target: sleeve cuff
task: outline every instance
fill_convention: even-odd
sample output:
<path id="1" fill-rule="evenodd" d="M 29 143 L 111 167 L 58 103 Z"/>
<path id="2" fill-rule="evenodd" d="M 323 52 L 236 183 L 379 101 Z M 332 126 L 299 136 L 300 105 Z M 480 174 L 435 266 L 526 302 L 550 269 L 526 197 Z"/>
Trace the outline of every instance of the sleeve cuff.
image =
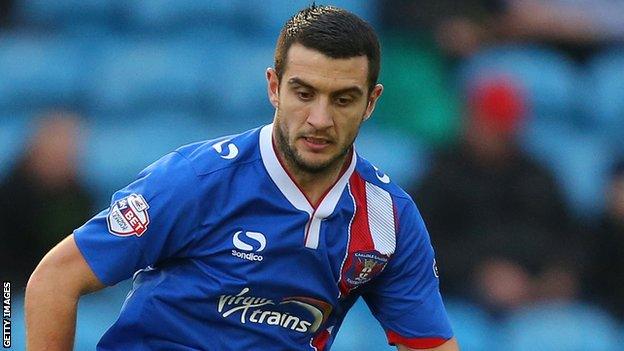
<path id="1" fill-rule="evenodd" d="M 410 338 L 404 337 L 392 331 L 386 331 L 386 333 L 389 344 L 395 346 L 399 344 L 415 349 L 424 349 L 437 347 L 445 343 L 448 339 L 443 338 L 439 337 L 419 338 Z"/>

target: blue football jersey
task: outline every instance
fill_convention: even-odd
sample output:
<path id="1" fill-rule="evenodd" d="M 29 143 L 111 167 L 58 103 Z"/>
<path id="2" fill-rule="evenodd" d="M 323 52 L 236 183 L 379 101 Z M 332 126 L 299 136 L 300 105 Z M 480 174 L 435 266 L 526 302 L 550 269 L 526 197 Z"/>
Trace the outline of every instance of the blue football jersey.
<path id="1" fill-rule="evenodd" d="M 316 207 L 311 204 L 280 163 L 272 142 L 272 124 L 237 135 L 188 145 L 165 156 L 141 172 L 135 181 L 113 195 L 111 205 L 74 232 L 77 245 L 97 277 L 108 286 L 133 276 L 133 286 L 124 303 L 118 318 L 98 343 L 98 350 L 328 350 L 348 310 L 361 295 L 373 314 L 385 330 L 391 344 L 399 343 L 416 348 L 435 347 L 453 336 L 439 291 L 434 252 L 422 218 L 410 197 L 375 167 L 352 151 L 346 169 Z"/>

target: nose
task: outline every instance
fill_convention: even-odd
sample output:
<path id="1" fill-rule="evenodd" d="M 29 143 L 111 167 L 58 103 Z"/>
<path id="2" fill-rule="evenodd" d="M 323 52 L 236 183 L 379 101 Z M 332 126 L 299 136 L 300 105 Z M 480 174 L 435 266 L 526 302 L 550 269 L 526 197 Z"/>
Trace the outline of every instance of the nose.
<path id="1" fill-rule="evenodd" d="M 331 108 L 329 103 L 329 99 L 323 97 L 316 100 L 310 107 L 309 114 L 308 113 L 307 123 L 314 127 L 317 130 L 321 130 L 329 128 L 333 126 L 333 117 L 331 112 Z"/>

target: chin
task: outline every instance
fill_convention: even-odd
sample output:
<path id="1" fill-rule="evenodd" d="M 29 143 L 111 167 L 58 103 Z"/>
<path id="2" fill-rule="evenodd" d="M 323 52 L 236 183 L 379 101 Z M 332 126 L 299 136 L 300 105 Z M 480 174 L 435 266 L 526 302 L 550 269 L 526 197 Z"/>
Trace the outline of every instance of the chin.
<path id="1" fill-rule="evenodd" d="M 318 157 L 320 155 L 315 155 L 316 157 L 303 157 L 302 158 L 300 154 L 297 161 L 299 168 L 307 172 L 312 173 L 319 173 L 327 170 L 334 166 L 338 158 L 334 155 L 331 155 L 322 157 Z"/>
<path id="2" fill-rule="evenodd" d="M 316 162 L 308 160 L 301 160 L 298 163 L 299 168 L 307 172 L 312 173 L 319 173 L 329 168 L 329 167 L 331 163 L 326 161 L 316 161 Z"/>

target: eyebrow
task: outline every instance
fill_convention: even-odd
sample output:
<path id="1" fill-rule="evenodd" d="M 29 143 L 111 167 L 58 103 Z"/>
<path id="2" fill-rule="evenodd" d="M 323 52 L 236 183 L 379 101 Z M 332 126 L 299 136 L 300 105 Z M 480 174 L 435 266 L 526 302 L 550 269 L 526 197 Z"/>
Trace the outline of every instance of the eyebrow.
<path id="1" fill-rule="evenodd" d="M 336 96 L 341 95 L 346 93 L 350 93 L 359 96 L 365 95 L 363 91 L 360 87 L 356 86 L 351 86 L 332 92 L 331 95 Z M 288 80 L 288 85 L 297 85 L 305 87 L 312 90 L 318 90 L 310 84 L 301 79 L 297 77 L 293 77 Z"/>

